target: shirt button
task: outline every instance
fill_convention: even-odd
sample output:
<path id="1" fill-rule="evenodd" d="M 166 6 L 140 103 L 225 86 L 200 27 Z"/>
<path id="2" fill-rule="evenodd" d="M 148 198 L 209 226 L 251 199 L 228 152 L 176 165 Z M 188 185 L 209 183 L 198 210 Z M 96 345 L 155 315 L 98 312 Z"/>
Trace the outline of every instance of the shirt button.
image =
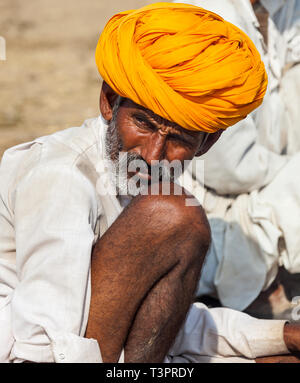
<path id="1" fill-rule="evenodd" d="M 65 359 L 65 355 L 62 353 L 60 353 L 59 356 L 60 359 L 63 360 Z"/>

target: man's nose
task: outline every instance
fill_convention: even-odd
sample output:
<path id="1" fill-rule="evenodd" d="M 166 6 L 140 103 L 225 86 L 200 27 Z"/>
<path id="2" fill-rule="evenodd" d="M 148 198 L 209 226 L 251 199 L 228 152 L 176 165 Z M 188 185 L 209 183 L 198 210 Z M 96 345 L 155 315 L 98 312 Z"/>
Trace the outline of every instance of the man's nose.
<path id="1" fill-rule="evenodd" d="M 155 132 L 148 138 L 146 143 L 142 150 L 141 154 L 144 159 L 147 163 L 147 164 L 151 166 L 151 161 L 159 160 L 157 161 L 159 161 L 163 159 L 165 155 L 165 151 L 166 135 L 162 135 L 161 133 L 157 132 Z"/>

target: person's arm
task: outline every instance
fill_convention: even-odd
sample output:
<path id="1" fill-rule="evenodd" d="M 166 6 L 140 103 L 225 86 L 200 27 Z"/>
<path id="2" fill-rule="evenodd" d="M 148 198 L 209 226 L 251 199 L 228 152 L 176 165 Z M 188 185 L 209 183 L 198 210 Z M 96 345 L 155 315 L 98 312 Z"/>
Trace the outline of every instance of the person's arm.
<path id="1" fill-rule="evenodd" d="M 284 341 L 287 347 L 291 353 L 290 355 L 285 355 L 269 356 L 261 357 L 256 359 L 256 363 L 300 363 L 300 324 L 294 323 L 286 323 L 284 327 L 284 336 L 283 334 Z"/>
<path id="2" fill-rule="evenodd" d="M 254 362 L 259 358 L 264 356 L 281 355 L 290 354 L 289 348 L 290 344 L 285 344 L 284 331 L 286 321 L 282 320 L 267 320 L 257 319 L 241 312 L 226 308 L 214 308 L 210 309 L 201 303 L 194 303 L 191 308 L 187 316 L 186 320 L 166 358 L 166 362 L 176 362 L 184 360 L 191 362 L 206 362 L 219 360 L 223 362 L 238 361 L 236 360 Z"/>
<path id="3" fill-rule="evenodd" d="M 286 323 L 285 327 L 284 328 L 284 340 L 286 344 L 288 349 L 292 352 L 296 352 L 296 353 L 300 351 L 300 324 L 298 323 Z"/>
<path id="4" fill-rule="evenodd" d="M 14 292 L 11 304 L 12 314 L 12 329 L 15 340 L 10 357 L 11 362 L 29 361 L 34 362 L 98 362 L 102 361 L 98 343 L 94 340 L 83 338 L 87 319 L 90 289 L 89 284 L 90 260 L 94 236 L 93 228 L 97 212 L 93 186 L 74 166 L 45 164 L 37 166 L 18 186 L 14 203 L 17 275 L 19 282 Z"/>

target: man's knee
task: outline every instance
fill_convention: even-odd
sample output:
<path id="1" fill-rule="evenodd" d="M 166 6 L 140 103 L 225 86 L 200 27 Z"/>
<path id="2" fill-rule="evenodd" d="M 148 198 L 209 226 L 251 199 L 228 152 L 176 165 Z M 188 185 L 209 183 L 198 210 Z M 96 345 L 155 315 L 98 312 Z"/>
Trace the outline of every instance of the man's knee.
<path id="1" fill-rule="evenodd" d="M 160 195 L 140 195 L 134 199 L 133 203 L 138 210 L 144 215 L 151 217 L 151 221 L 153 225 L 159 224 L 159 227 L 163 229 L 161 233 L 165 239 L 165 236 L 171 238 L 178 235 L 185 240 L 187 245 L 197 248 L 201 254 L 205 255 L 210 244 L 211 236 L 209 224 L 202 206 L 188 206 L 186 202 L 189 197 L 183 188 L 178 187 L 176 191 L 177 194 L 172 193 L 169 195 L 158 194 Z M 190 251 L 191 257 L 197 252 Z"/>

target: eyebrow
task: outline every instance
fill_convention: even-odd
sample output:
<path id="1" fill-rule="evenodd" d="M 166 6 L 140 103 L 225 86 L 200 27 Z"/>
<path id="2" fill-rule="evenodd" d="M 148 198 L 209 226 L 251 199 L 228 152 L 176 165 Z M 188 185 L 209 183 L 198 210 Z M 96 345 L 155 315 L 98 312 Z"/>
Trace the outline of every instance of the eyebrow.
<path id="1" fill-rule="evenodd" d="M 177 124 L 166 119 L 154 113 L 153 111 L 139 107 L 139 112 L 133 113 L 135 114 L 148 119 L 146 122 L 149 122 L 151 125 L 154 122 L 160 125 L 165 124 L 176 130 L 170 132 L 168 136 L 179 138 L 187 142 L 188 143 L 193 143 L 193 141 L 197 138 L 182 129 L 179 128 L 178 124 Z M 141 112 L 141 114 L 138 113 Z"/>

